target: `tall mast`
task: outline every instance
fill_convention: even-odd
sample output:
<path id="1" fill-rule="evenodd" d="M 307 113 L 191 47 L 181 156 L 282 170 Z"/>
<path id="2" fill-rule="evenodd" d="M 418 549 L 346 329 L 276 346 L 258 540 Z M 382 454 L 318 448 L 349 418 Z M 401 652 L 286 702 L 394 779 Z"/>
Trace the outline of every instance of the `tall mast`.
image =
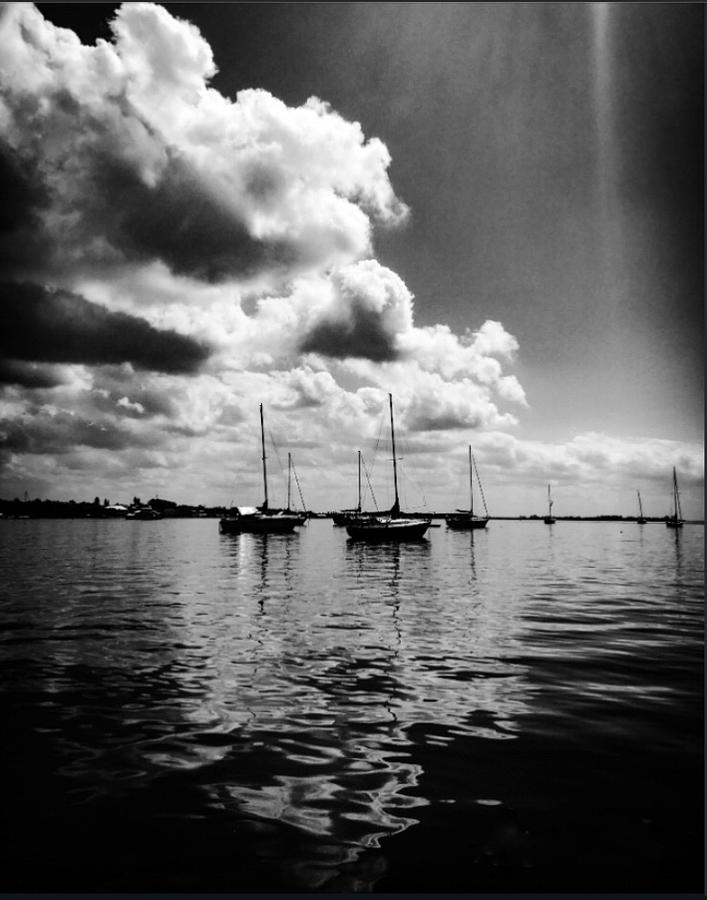
<path id="1" fill-rule="evenodd" d="M 292 453 L 288 452 L 288 472 L 287 495 L 287 510 L 289 513 L 291 506 L 291 473 L 292 467 L 291 454 Z"/>
<path id="2" fill-rule="evenodd" d="M 548 483 L 548 515 L 551 516 L 552 514 L 552 507 L 553 503 L 551 497 L 551 487 Z"/>
<path id="3" fill-rule="evenodd" d="M 470 495 L 470 514 L 473 518 L 473 486 L 472 463 L 472 456 L 471 447 L 470 444 L 468 448 L 469 462 L 469 473 Z"/>
<path id="4" fill-rule="evenodd" d="M 637 491 L 638 502 L 639 508 L 639 514 L 640 518 L 643 518 L 642 502 L 641 501 L 640 491 Z"/>
<path id="5" fill-rule="evenodd" d="M 361 512 L 362 508 L 361 501 L 361 452 L 362 451 L 358 450 L 358 499 L 357 512 Z"/>
<path id="6" fill-rule="evenodd" d="M 400 511 L 397 476 L 397 467 L 395 443 L 392 394 L 389 392 L 390 422 L 391 420 L 391 434 L 393 463 L 394 485 L 395 497 L 394 504 L 390 514 L 397 515 Z"/>
<path id="7" fill-rule="evenodd" d="M 262 507 L 263 511 L 268 509 L 268 500 L 267 477 L 264 430 L 263 411 L 263 406 L 261 402 L 260 407 L 261 437 L 262 455 L 264 491 L 264 502 Z"/>

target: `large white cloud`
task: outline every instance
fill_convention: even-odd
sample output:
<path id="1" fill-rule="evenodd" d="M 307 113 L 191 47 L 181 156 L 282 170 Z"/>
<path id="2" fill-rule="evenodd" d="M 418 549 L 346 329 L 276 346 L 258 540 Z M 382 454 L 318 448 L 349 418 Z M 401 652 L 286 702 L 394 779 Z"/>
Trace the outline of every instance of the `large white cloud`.
<path id="1" fill-rule="evenodd" d="M 293 110 L 263 90 L 243 90 L 234 102 L 207 86 L 215 69 L 210 48 L 194 26 L 151 4 L 137 3 L 122 5 L 113 22 L 114 42 L 83 46 L 71 32 L 51 26 L 31 4 L 7 5 L 0 23 L 1 121 L 3 138 L 15 158 L 42 190 L 44 203 L 37 203 L 37 216 L 42 225 L 44 265 L 56 277 L 70 278 L 73 266 L 161 259 L 174 271 L 212 280 L 286 278 L 297 272 L 348 262 L 370 252 L 372 221 L 400 222 L 407 209 L 395 196 L 386 172 L 391 158 L 380 140 L 365 140 L 359 124 L 347 122 L 316 97 Z"/>

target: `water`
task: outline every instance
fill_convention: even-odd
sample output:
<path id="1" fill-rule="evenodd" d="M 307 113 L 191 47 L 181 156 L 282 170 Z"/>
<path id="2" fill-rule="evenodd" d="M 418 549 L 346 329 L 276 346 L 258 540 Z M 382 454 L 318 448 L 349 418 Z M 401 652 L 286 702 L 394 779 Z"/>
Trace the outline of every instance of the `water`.
<path id="1" fill-rule="evenodd" d="M 0 698 L 2 717 L 4 891 L 178 891 L 473 892 L 700 891 L 702 887 L 703 773 L 703 526 L 686 526 L 677 535 L 659 524 L 491 522 L 487 531 L 472 534 L 435 528 L 424 542 L 389 546 L 353 543 L 327 520 L 315 520 L 294 536 L 220 535 L 216 520 L 164 520 L 159 522 L 18 520 L 0 522 L 2 589 L 0 605 Z"/>

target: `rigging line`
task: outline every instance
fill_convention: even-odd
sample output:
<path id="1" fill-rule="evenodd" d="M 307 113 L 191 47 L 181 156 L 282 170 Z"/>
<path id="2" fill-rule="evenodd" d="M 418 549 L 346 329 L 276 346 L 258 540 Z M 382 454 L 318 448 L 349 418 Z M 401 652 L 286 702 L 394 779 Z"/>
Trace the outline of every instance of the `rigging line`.
<path id="1" fill-rule="evenodd" d="M 427 508 L 427 503 L 424 488 L 408 467 L 404 472 L 405 481 L 412 483 L 413 488 L 422 498 L 423 508 Z"/>
<path id="2" fill-rule="evenodd" d="M 281 474 L 284 474 L 284 467 L 278 451 L 277 446 L 271 433 L 269 428 L 267 432 L 271 447 L 274 452 L 279 465 L 280 470 Z"/>
<path id="3" fill-rule="evenodd" d="M 278 451 L 278 448 L 271 431 L 267 428 L 267 434 L 269 441 L 271 450 L 274 452 L 279 468 L 281 478 L 285 479 L 285 491 L 287 490 L 286 486 L 285 469 L 282 460 Z M 283 506 L 287 504 L 283 504 Z"/>
<path id="4" fill-rule="evenodd" d="M 375 469 L 375 467 L 382 439 L 382 435 L 384 426 L 385 416 L 383 415 L 380 421 L 378 434 L 374 448 L 374 457 L 373 464 L 371 470 L 372 474 Z"/>
<path id="5" fill-rule="evenodd" d="M 423 485 L 419 482 L 414 473 L 414 467 L 401 467 L 398 477 L 402 476 L 403 487 L 401 487 L 401 494 L 404 488 L 406 495 L 406 502 L 409 497 L 406 485 L 411 484 L 414 492 L 422 497 L 423 508 L 427 508 L 427 504 L 426 497 Z M 406 438 L 403 434 L 398 440 L 403 455 L 399 455 L 397 458 L 399 462 L 405 459 L 408 452 L 408 443 Z"/>
<path id="6" fill-rule="evenodd" d="M 304 501 L 302 492 L 296 469 L 292 461 L 292 468 L 294 476 L 303 510 L 306 511 L 306 506 Z"/>
<path id="7" fill-rule="evenodd" d="M 483 503 L 486 516 L 488 517 L 489 515 L 484 493 L 483 486 L 477 469 L 476 460 L 474 456 L 472 456 L 473 466 Z"/>
<path id="8" fill-rule="evenodd" d="M 377 512 L 379 511 L 378 505 L 372 486 L 367 468 L 364 460 L 362 457 L 362 463 L 365 475 L 369 490 L 370 490 L 374 505 Z"/>

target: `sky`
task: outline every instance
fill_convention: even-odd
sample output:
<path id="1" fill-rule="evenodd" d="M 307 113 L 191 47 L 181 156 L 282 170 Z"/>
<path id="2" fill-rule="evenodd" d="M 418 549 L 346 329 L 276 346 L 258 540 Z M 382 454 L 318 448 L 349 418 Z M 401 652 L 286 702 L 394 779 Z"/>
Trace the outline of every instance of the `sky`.
<path id="1" fill-rule="evenodd" d="M 648 516 L 672 512 L 672 467 L 677 467 L 684 515 L 703 518 L 704 220 L 704 8 L 700 3 L 365 3 L 5 4 L 0 15 L 0 303 L 0 497 L 125 500 L 158 496 L 184 503 L 251 505 L 263 501 L 258 405 L 265 407 L 270 503 L 285 502 L 287 455 L 290 451 L 307 508 L 326 511 L 356 504 L 357 450 L 361 450 L 379 508 L 392 504 L 387 395 L 393 394 L 403 506 L 429 512 L 468 506 L 468 446 L 472 447 L 491 515 L 543 515 L 550 483 L 557 515 L 637 514 L 637 490 Z"/>

